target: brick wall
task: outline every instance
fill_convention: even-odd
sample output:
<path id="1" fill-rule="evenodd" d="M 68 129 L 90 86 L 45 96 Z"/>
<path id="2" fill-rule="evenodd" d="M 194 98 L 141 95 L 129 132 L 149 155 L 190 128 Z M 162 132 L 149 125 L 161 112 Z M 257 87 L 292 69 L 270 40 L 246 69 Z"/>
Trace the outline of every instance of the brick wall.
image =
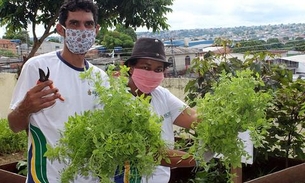
<path id="1" fill-rule="evenodd" d="M 7 50 L 13 52 L 15 54 L 17 54 L 17 51 L 16 44 L 11 42 L 10 40 L 6 39 L 0 39 L 0 49 L 3 50 Z"/>

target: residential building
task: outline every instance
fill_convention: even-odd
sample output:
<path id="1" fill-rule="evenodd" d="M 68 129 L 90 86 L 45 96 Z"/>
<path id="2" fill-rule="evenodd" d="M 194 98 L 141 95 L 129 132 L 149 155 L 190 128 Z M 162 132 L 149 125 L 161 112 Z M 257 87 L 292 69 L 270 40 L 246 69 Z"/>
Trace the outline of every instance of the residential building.
<path id="1" fill-rule="evenodd" d="M 17 47 L 16 43 L 15 43 L 8 39 L 0 39 L 0 50 L 5 50 L 10 51 L 15 54 L 17 54 Z"/>
<path id="2" fill-rule="evenodd" d="M 52 42 L 48 41 L 44 41 L 39 48 L 36 53 L 36 55 L 42 54 L 50 52 L 59 50 L 63 49 L 64 45 L 63 43 Z"/>
<path id="3" fill-rule="evenodd" d="M 303 79 L 305 79 L 305 54 L 301 54 L 303 55 L 298 55 L 283 57 L 280 58 L 275 60 L 274 63 L 281 64 L 285 64 L 287 67 L 293 71 L 293 75 L 294 79 L 295 79 L 299 77 Z"/>

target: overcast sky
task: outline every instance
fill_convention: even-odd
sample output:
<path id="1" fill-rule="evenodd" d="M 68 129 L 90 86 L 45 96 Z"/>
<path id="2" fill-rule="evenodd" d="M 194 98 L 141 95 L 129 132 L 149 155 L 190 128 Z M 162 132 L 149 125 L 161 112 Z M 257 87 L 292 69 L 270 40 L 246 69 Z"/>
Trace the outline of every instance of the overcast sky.
<path id="1" fill-rule="evenodd" d="M 174 0 L 172 8 L 173 12 L 166 15 L 168 19 L 167 23 L 170 25 L 170 30 L 205 28 L 234 27 L 239 26 L 267 25 L 297 23 L 305 23 L 305 1 L 301 0 L 282 0 L 278 1 L 274 0 Z M 5 30 L 1 27 L 0 32 L 0 38 L 4 34 Z M 144 28 L 138 28 L 137 31 L 148 31 Z M 44 32 L 41 30 L 36 32 L 38 36 L 42 36 L 38 34 Z M 38 27 L 42 29 L 43 25 Z"/>
<path id="2" fill-rule="evenodd" d="M 168 15 L 168 22 L 171 26 L 171 30 L 183 29 L 204 28 L 232 27 L 239 26 L 247 26 L 258 25 L 298 23 L 305 23 L 305 1 L 301 0 L 282 0 L 278 1 L 274 0 L 174 0 L 173 7 L 172 5 L 173 12 Z"/>

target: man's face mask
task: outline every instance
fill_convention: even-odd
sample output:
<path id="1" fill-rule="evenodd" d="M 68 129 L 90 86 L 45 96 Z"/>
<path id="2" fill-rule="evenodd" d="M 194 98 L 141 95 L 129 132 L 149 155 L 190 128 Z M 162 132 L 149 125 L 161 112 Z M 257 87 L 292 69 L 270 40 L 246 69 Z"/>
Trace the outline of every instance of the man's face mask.
<path id="1" fill-rule="evenodd" d="M 72 53 L 77 54 L 84 54 L 88 52 L 88 51 L 92 46 L 95 42 L 96 33 L 96 29 L 82 30 L 72 29 L 68 29 L 64 27 L 63 27 L 65 30 L 65 40 L 67 47 Z"/>
<path id="2" fill-rule="evenodd" d="M 134 68 L 133 72 L 131 77 L 134 83 L 139 90 L 144 93 L 147 94 L 151 93 L 152 91 L 160 85 L 164 78 L 164 73 L 162 72 L 147 71 L 148 70 Z"/>

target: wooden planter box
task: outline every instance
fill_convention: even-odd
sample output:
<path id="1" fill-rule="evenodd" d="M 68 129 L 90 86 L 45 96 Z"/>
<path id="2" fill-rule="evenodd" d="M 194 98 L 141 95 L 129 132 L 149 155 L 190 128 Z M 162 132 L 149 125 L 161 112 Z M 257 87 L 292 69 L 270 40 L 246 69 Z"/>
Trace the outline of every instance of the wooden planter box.
<path id="1" fill-rule="evenodd" d="M 305 163 L 302 163 L 302 164 L 294 166 L 278 171 L 261 177 L 245 182 L 246 183 L 305 183 Z"/>
<path id="2" fill-rule="evenodd" d="M 26 177 L 21 175 L 17 174 L 17 170 L 16 168 L 17 162 L 13 162 L 15 163 L 3 164 L 5 165 L 0 165 L 0 182 L 7 183 L 25 183 L 26 179 Z"/>
<path id="3" fill-rule="evenodd" d="M 169 182 L 170 183 L 178 183 L 187 182 L 190 178 L 194 178 L 195 177 L 195 173 L 193 172 L 194 168 L 195 167 L 186 167 L 184 168 L 172 168 L 171 171 L 171 176 Z"/>
<path id="4" fill-rule="evenodd" d="M 292 159 L 288 159 L 288 163 L 286 168 L 285 162 L 285 158 L 281 157 L 269 157 L 267 161 L 263 162 L 255 162 L 251 165 L 244 165 L 242 169 L 242 178 L 243 182 L 248 183 L 284 183 L 305 183 L 305 164 L 304 160 Z M 262 176 L 256 176 L 260 174 L 261 173 L 263 173 Z"/>
<path id="5" fill-rule="evenodd" d="M 252 165 L 243 165 L 243 168 L 232 169 L 230 173 L 236 173 L 238 177 L 232 180 L 235 183 L 305 183 L 305 164 L 304 160 L 289 159 L 288 164 L 288 168 L 285 168 L 285 158 L 271 157 L 267 160 L 269 161 L 258 163 L 257 161 Z M 186 182 L 191 178 L 195 178 L 196 174 L 192 170 L 194 168 L 175 168 L 171 170 L 171 178 L 169 183 L 177 183 Z M 258 177 L 258 172 L 265 173 Z"/>

